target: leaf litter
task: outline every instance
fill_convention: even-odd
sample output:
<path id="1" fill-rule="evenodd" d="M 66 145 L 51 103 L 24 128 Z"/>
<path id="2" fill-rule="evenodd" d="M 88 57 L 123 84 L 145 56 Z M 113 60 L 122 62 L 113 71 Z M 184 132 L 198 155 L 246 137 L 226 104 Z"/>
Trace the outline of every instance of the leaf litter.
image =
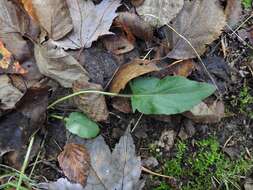
<path id="1" fill-rule="evenodd" d="M 58 0 L 54 1 L 28 0 L 2 0 L 0 14 L 0 127 L 1 131 L 0 146 L 0 156 L 4 158 L 4 163 L 10 163 L 17 168 L 21 168 L 25 148 L 31 136 L 35 133 L 41 133 L 46 136 L 47 127 L 57 119 L 65 124 L 66 128 L 72 135 L 65 145 L 64 149 L 58 156 L 58 163 L 66 178 L 53 178 L 53 182 L 41 183 L 40 188 L 49 190 L 68 189 L 88 190 L 93 189 L 108 189 L 112 190 L 121 189 L 130 190 L 143 188 L 145 180 L 141 180 L 141 159 L 138 155 L 129 127 L 112 152 L 106 142 L 111 141 L 110 136 L 104 131 L 117 124 L 123 130 L 122 123 L 114 122 L 112 115 L 121 118 L 122 113 L 114 113 L 114 109 L 129 115 L 138 111 L 143 114 L 152 115 L 157 118 L 161 115 L 182 114 L 196 123 L 210 123 L 219 122 L 224 116 L 224 102 L 206 98 L 215 92 L 213 85 L 205 83 L 210 81 L 202 67 L 194 58 L 204 55 L 209 50 L 207 45 L 219 38 L 227 23 L 232 28 L 236 26 L 240 20 L 242 12 L 241 4 L 236 1 L 228 0 L 225 11 L 218 1 L 212 0 L 175 1 L 171 0 L 133 0 L 129 1 L 111 0 L 94 1 L 90 0 Z M 219 87 L 228 83 L 230 70 L 228 70 L 221 56 L 211 57 L 207 55 L 203 62 L 213 76 Z M 176 136 L 176 131 L 165 129 L 173 134 L 166 137 L 169 144 L 168 152 L 173 147 Z M 63 106 L 53 103 L 68 100 Z M 57 90 L 62 91 L 61 97 L 55 96 Z M 51 103 L 55 106 L 48 106 L 48 97 Z M 169 29 L 162 32 L 164 27 Z"/>

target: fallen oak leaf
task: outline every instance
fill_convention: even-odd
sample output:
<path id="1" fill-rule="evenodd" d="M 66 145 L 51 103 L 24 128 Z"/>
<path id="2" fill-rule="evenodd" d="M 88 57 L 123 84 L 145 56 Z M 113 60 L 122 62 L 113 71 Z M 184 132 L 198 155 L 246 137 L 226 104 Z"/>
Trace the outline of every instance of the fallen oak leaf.
<path id="1" fill-rule="evenodd" d="M 66 0 L 68 5 L 73 22 L 74 27 L 72 32 L 68 35 L 62 39 L 57 41 L 57 44 L 65 49 L 79 49 L 84 47 L 87 48 L 91 47 L 92 43 L 98 39 L 98 37 L 108 34 L 114 34 L 109 31 L 114 18 L 118 15 L 115 12 L 120 5 L 121 0 L 103 0 L 100 4 L 96 5 L 91 1 L 78 0 L 74 1 L 70 0 Z"/>
<path id="2" fill-rule="evenodd" d="M 204 53 L 206 49 L 206 45 L 209 44 L 219 37 L 226 23 L 226 18 L 224 13 L 222 9 L 216 0 L 195 0 L 191 1 L 186 1 L 182 10 L 175 19 L 172 26 L 179 34 L 185 37 L 189 41 L 187 41 L 176 33 L 173 33 L 173 48 L 171 52 L 167 56 L 174 59 L 186 59 L 193 58 L 197 57 L 196 52 L 200 55 Z"/>
<path id="3" fill-rule="evenodd" d="M 65 0 L 53 0 L 55 1 L 49 0 L 31 0 L 33 11 L 35 11 L 36 17 L 43 29 L 45 29 L 48 34 L 49 34 L 49 38 L 53 39 L 54 40 L 58 40 L 62 38 L 68 34 L 73 28 L 72 21 L 68 7 Z"/>
<path id="4" fill-rule="evenodd" d="M 58 162 L 64 173 L 70 180 L 83 185 L 84 186 L 86 182 L 87 178 L 89 174 L 90 164 L 90 158 L 87 148 L 82 145 L 75 144 L 73 143 L 69 143 L 71 144 L 66 144 L 63 151 L 62 151 L 58 157 Z"/>
<path id="5" fill-rule="evenodd" d="M 123 89 L 124 89 L 128 82 L 133 79 L 137 77 L 154 71 L 158 71 L 160 69 L 151 61 L 147 60 L 135 59 L 129 63 L 122 66 L 119 69 L 115 75 L 111 83 L 110 88 L 110 92 L 117 93 L 121 92 L 119 91 Z"/>
<path id="6" fill-rule="evenodd" d="M 161 26 L 169 23 L 172 19 L 176 17 L 176 16 L 180 11 L 183 7 L 184 3 L 184 0 L 145 0 L 143 4 L 136 8 L 139 15 L 141 15 L 144 20 L 154 26 Z"/>

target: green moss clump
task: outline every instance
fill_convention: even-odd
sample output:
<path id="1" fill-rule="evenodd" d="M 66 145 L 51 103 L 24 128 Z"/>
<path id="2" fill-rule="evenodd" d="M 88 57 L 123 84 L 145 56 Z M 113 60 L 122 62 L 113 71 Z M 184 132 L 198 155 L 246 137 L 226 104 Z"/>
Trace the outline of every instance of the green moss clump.
<path id="1" fill-rule="evenodd" d="M 212 190 L 215 183 L 217 188 L 227 190 L 235 190 L 240 189 L 240 179 L 238 176 L 246 175 L 252 168 L 253 164 L 252 160 L 246 160 L 242 157 L 241 159 L 232 161 L 221 151 L 218 141 L 214 138 L 208 138 L 208 139 L 197 141 L 195 148 L 197 149 L 192 152 L 187 150 L 187 144 L 182 142 L 176 143 L 177 151 L 176 156 L 172 159 L 165 162 L 164 167 L 164 171 L 165 175 L 176 177 L 178 181 L 182 182 L 181 190 Z M 162 182 L 160 186 L 153 190 L 172 190 L 165 182 Z"/>

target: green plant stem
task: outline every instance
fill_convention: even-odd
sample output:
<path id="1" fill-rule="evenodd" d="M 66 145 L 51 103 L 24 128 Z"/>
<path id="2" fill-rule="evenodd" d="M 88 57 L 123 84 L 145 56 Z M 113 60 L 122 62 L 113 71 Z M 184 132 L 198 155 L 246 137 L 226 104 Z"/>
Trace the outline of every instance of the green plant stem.
<path id="1" fill-rule="evenodd" d="M 56 104 L 57 104 L 73 97 L 78 96 L 84 94 L 89 94 L 91 93 L 104 95 L 109 96 L 114 96 L 121 97 L 130 98 L 134 95 L 124 94 L 112 93 L 108 92 L 93 90 L 84 90 L 86 91 L 82 91 L 76 92 L 67 96 L 61 98 L 57 100 L 48 106 L 47 109 L 53 108 Z"/>
<path id="2" fill-rule="evenodd" d="M 31 153 L 32 148 L 34 141 L 35 137 L 34 134 L 31 138 L 28 148 L 25 158 L 24 162 L 22 166 L 18 182 L 17 187 L 17 188 L 15 189 L 20 190 L 22 182 L 26 167 L 27 167 L 29 161 L 29 157 Z"/>

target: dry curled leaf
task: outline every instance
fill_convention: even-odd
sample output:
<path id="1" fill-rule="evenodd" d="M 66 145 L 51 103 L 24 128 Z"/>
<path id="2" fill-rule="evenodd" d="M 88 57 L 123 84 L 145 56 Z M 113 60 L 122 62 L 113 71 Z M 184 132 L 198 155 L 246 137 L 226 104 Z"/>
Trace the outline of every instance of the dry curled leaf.
<path id="1" fill-rule="evenodd" d="M 141 5 L 142 5 L 145 0 L 131 0 L 131 3 L 136 7 L 140 6 Z"/>
<path id="2" fill-rule="evenodd" d="M 36 14 L 38 20 L 41 26 L 46 30 L 49 35 L 49 37 L 55 40 L 61 39 L 63 37 L 71 31 L 73 27 L 72 23 L 72 19 L 71 19 L 68 7 L 65 0 L 36 0 L 32 0 L 32 5 Z"/>
<path id="3" fill-rule="evenodd" d="M 180 11 L 183 7 L 184 3 L 184 0 L 145 0 L 143 4 L 141 6 L 137 7 L 137 10 L 138 14 L 142 16 L 146 21 L 155 26 L 157 25 L 161 26 L 162 25 L 168 24 L 172 19 L 176 17 L 176 16 Z"/>
<path id="4" fill-rule="evenodd" d="M 90 157 L 87 149 L 82 145 L 74 144 L 75 143 L 72 143 L 65 145 L 64 150 L 59 154 L 58 159 L 59 164 L 63 171 L 65 175 L 66 176 L 72 181 L 85 185 L 87 178 L 89 174 L 90 164 Z"/>
<path id="5" fill-rule="evenodd" d="M 106 121 L 109 115 L 109 114 L 105 100 L 104 96 L 94 93 L 90 93 L 86 94 L 82 94 L 78 96 L 74 97 L 74 101 L 78 108 L 84 112 L 86 114 L 92 119 L 96 121 Z M 102 89 L 101 85 L 93 83 L 82 81 L 78 81 L 78 80 L 74 82 L 73 87 L 73 93 L 78 92 L 82 90 L 97 90 L 102 91 Z"/>
<path id="6" fill-rule="evenodd" d="M 66 0 L 68 5 L 73 22 L 74 27 L 72 32 L 64 38 L 58 41 L 57 40 L 58 45 L 66 49 L 76 49 L 84 47 L 88 48 L 91 47 L 92 43 L 97 40 L 100 36 L 113 33 L 109 31 L 114 18 L 118 15 L 115 12 L 120 5 L 120 0 L 103 0 L 100 4 L 96 5 L 91 1 L 77 0 L 76 1 L 70 0 Z"/>
<path id="7" fill-rule="evenodd" d="M 208 104 L 203 102 L 202 102 L 194 107 L 188 112 L 184 113 L 185 116 L 191 119 L 195 122 L 200 123 L 216 123 L 220 121 L 224 116 L 224 105 L 222 101 L 215 101 Z"/>
<path id="8" fill-rule="evenodd" d="M 216 0 L 194 0 L 192 1 L 186 1 L 182 10 L 173 22 L 173 27 L 177 32 L 185 37 L 191 44 L 195 49 L 200 56 L 205 52 L 207 43 L 209 44 L 219 37 L 226 23 L 226 20 L 224 12 Z M 177 34 L 173 32 L 173 49 L 168 55 L 169 58 L 180 59 L 186 59 L 193 58 L 197 57 L 196 53 L 186 40 L 181 37 Z"/>
<path id="9" fill-rule="evenodd" d="M 50 40 L 48 41 L 42 45 L 35 45 L 34 53 L 36 61 L 36 62 L 41 73 L 46 76 L 55 80 L 60 83 L 63 87 L 70 88 L 72 87 L 73 82 L 77 80 L 88 81 L 89 77 L 88 78 L 88 73 L 84 69 L 74 58 L 62 49 L 56 46 L 53 41 Z"/>
<path id="10" fill-rule="evenodd" d="M 103 41 L 107 50 L 117 55 L 126 53 L 132 51 L 134 49 L 134 45 L 127 39 L 126 39 L 124 35 L 114 35 L 110 36 L 105 36 L 107 37 L 103 38 Z"/>
<path id="11" fill-rule="evenodd" d="M 110 92 L 119 93 L 120 91 L 120 90 L 124 89 L 128 82 L 133 79 L 144 74 L 146 74 L 154 71 L 158 71 L 159 69 L 152 61 L 146 60 L 136 59 L 130 62 L 131 63 L 126 64 L 119 68 L 118 72 L 117 72 L 112 81 L 110 88 Z"/>
<path id="12" fill-rule="evenodd" d="M 169 72 L 171 72 L 171 74 L 176 75 L 187 77 L 191 74 L 195 67 L 192 59 L 188 59 L 190 60 L 185 60 L 169 67 Z"/>
<path id="13" fill-rule="evenodd" d="M 152 25 L 150 25 L 135 14 L 133 13 L 125 12 L 121 12 L 117 18 L 116 20 L 116 24 L 120 26 L 127 34 L 128 38 L 131 38 L 131 35 L 133 35 L 137 37 L 146 41 L 148 41 L 152 39 L 153 37 L 153 30 L 151 26 Z M 130 39 L 129 39 L 130 41 L 132 40 Z"/>

